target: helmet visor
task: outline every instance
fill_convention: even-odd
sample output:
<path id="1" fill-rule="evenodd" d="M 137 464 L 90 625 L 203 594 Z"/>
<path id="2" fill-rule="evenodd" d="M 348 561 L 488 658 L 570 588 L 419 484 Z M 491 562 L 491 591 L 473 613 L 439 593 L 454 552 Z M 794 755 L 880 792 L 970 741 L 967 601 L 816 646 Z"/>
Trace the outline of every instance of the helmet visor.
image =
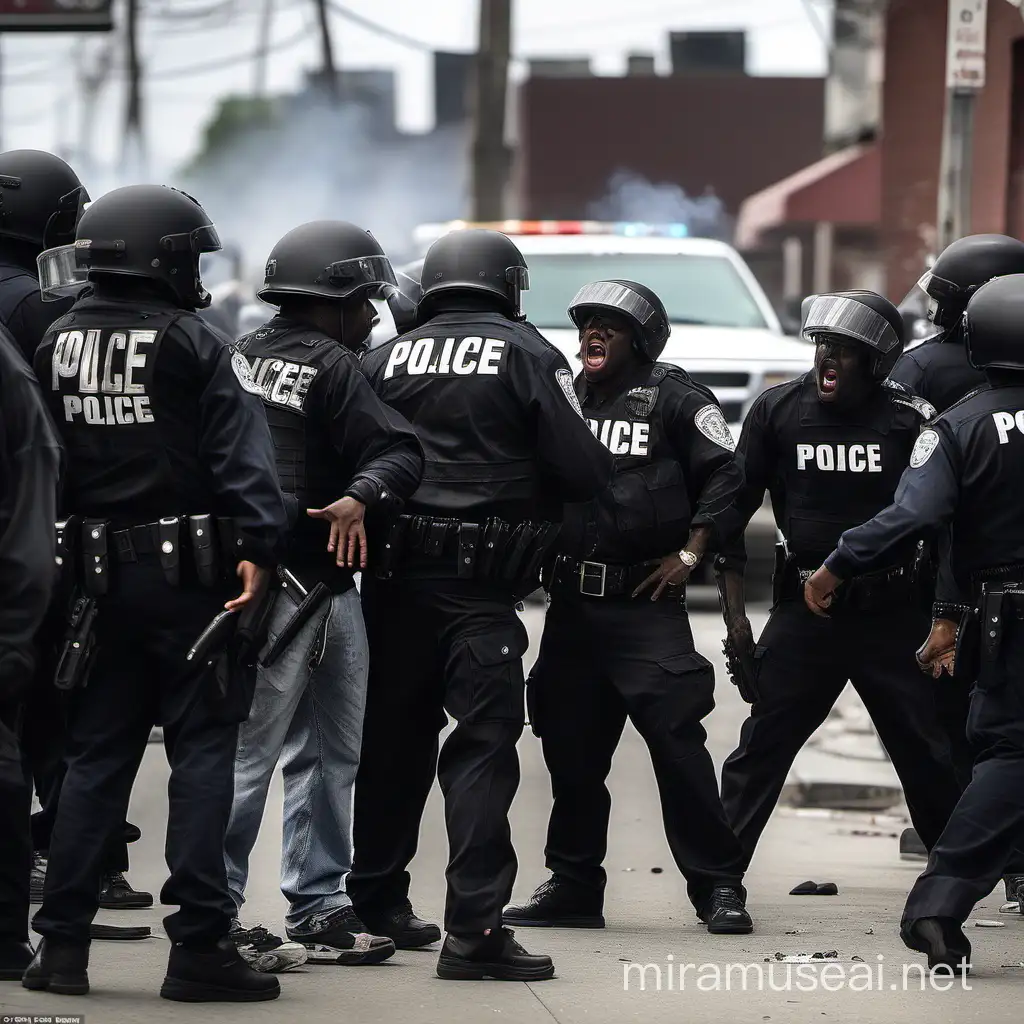
<path id="1" fill-rule="evenodd" d="M 45 250 L 36 259 L 38 269 L 41 295 L 44 301 L 55 301 L 71 296 L 75 298 L 87 283 L 87 269 L 79 264 L 76 245 L 71 244 Z"/>
<path id="2" fill-rule="evenodd" d="M 335 262 L 324 269 L 324 277 L 331 288 L 337 290 L 339 297 L 348 297 L 366 289 L 375 298 L 386 299 L 394 292 L 399 290 L 399 284 L 390 260 L 384 256 L 368 256 Z"/>
<path id="3" fill-rule="evenodd" d="M 815 335 L 824 334 L 838 335 L 860 342 L 883 354 L 887 354 L 902 347 L 899 336 L 887 319 L 865 304 L 849 297 L 824 295 L 815 297 L 807 311 L 802 333 L 805 339 L 813 340 Z"/>
<path id="4" fill-rule="evenodd" d="M 211 223 L 197 228 L 189 232 L 163 236 L 160 241 L 161 246 L 173 252 L 191 252 L 194 256 L 220 251 L 223 247 L 215 228 Z"/>
<path id="5" fill-rule="evenodd" d="M 641 295 L 629 287 L 612 282 L 595 282 L 582 286 L 569 307 L 570 318 L 576 308 L 591 306 L 617 309 L 643 326 L 657 316 L 657 309 Z"/>
<path id="6" fill-rule="evenodd" d="M 57 209 L 48 219 L 44 232 L 44 247 L 54 248 L 74 241 L 77 224 L 86 205 L 91 200 L 85 187 L 79 187 L 66 194 L 59 200 Z"/>

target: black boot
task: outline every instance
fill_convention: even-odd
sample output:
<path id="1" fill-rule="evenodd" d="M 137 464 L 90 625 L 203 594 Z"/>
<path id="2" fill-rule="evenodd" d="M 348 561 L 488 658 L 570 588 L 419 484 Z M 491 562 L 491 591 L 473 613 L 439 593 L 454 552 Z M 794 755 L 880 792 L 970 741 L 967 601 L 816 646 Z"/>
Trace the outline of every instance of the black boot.
<path id="1" fill-rule="evenodd" d="M 410 902 L 406 901 L 383 912 L 361 916 L 370 934 L 391 938 L 397 949 L 413 949 L 420 948 L 440 940 L 441 932 L 438 925 L 419 919 L 415 914 Z"/>
<path id="2" fill-rule="evenodd" d="M 750 934 L 753 930 L 753 924 L 745 906 L 745 896 L 742 889 L 734 887 L 717 887 L 713 891 L 706 905 L 697 915 L 707 926 L 707 931 L 712 934 Z"/>
<path id="3" fill-rule="evenodd" d="M 485 978 L 512 981 L 535 981 L 551 979 L 554 975 L 554 967 L 550 957 L 543 955 L 531 955 L 513 938 L 514 934 L 511 929 L 503 928 L 488 935 L 459 936 L 450 934 L 446 937 L 436 969 L 437 977 L 447 980 L 481 980 Z"/>
<path id="4" fill-rule="evenodd" d="M 603 894 L 599 891 L 553 876 L 539 886 L 524 905 L 506 907 L 502 917 L 504 924 L 525 927 L 554 927 L 599 928 L 606 927 L 603 915 Z"/>
<path id="5" fill-rule="evenodd" d="M 17 981 L 22 979 L 27 968 L 34 957 L 34 952 L 30 944 L 26 941 L 0 940 L 0 981 Z"/>
<path id="6" fill-rule="evenodd" d="M 215 944 L 199 948 L 187 948 L 179 943 L 172 944 L 166 974 L 159 995 L 168 1000 L 187 1002 L 246 1002 L 271 1000 L 280 996 L 280 983 L 274 975 L 257 972 L 247 964 L 230 938 L 225 937 Z"/>
<path id="7" fill-rule="evenodd" d="M 146 909 L 152 907 L 154 901 L 151 893 L 134 890 L 122 872 L 117 871 L 104 876 L 101 885 L 99 906 L 104 909 Z"/>
<path id="8" fill-rule="evenodd" d="M 89 981 L 87 972 L 89 956 L 89 945 L 68 943 L 44 938 L 40 942 L 34 957 L 22 976 L 22 984 L 26 989 L 44 991 L 64 995 L 86 995 L 89 991 Z"/>
<path id="9" fill-rule="evenodd" d="M 956 919 L 932 917 L 916 919 L 901 926 L 901 937 L 907 947 L 928 956 L 929 969 L 942 968 L 945 973 L 970 973 L 971 944 Z"/>

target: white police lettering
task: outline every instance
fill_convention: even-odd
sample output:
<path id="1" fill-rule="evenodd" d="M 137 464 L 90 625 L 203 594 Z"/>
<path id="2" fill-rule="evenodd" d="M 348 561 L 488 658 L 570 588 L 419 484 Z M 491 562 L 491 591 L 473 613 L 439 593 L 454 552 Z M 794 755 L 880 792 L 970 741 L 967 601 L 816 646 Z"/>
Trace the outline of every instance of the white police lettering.
<path id="1" fill-rule="evenodd" d="M 401 340 L 392 346 L 384 372 L 384 380 L 391 379 L 402 369 L 409 376 L 431 375 L 444 376 L 497 375 L 506 346 L 505 340 L 469 337 L 460 339 L 452 338 L 440 339 L 426 338 Z"/>
<path id="2" fill-rule="evenodd" d="M 261 398 L 265 396 L 264 389 L 258 385 L 253 375 L 252 370 L 245 356 L 239 351 L 232 349 L 231 364 L 234 375 L 244 390 Z"/>
<path id="3" fill-rule="evenodd" d="M 911 468 L 919 468 L 927 462 L 939 444 L 939 435 L 933 429 L 926 429 L 918 437 L 911 455 L 909 464 Z"/>
<path id="4" fill-rule="evenodd" d="M 1024 410 L 1020 410 L 1015 413 L 1003 411 L 993 413 L 992 417 L 997 430 L 1000 446 L 1009 443 L 1011 431 L 1015 429 L 1020 433 L 1024 434 Z"/>
<path id="5" fill-rule="evenodd" d="M 583 416 L 582 411 L 573 384 L 573 378 L 570 371 L 564 368 L 556 371 L 555 378 L 560 388 L 578 415 Z"/>
<path id="6" fill-rule="evenodd" d="M 834 445 L 828 444 L 797 444 L 796 449 L 798 471 L 804 471 L 812 466 L 823 472 L 882 473 L 881 444 L 871 444 Z"/>
<path id="7" fill-rule="evenodd" d="M 311 384 L 319 371 L 317 367 L 272 357 L 257 357 L 251 360 L 250 367 L 251 378 L 256 392 L 268 403 L 301 412 Z"/>
<path id="8" fill-rule="evenodd" d="M 734 451 L 736 446 L 734 437 L 718 405 L 707 405 L 698 411 L 694 419 L 695 425 L 700 433 L 716 444 L 730 451 Z"/>
<path id="9" fill-rule="evenodd" d="M 645 457 L 649 455 L 650 435 L 650 423 L 615 420 L 602 420 L 587 419 L 587 423 L 595 437 L 616 456 L 624 456 Z"/>
<path id="10" fill-rule="evenodd" d="M 153 330 L 114 331 L 92 329 L 59 332 L 53 348 L 51 370 L 51 389 L 62 394 L 65 421 L 110 426 L 153 423 L 154 419 L 144 381 L 148 376 L 149 347 L 156 340 L 158 332 Z M 66 389 L 61 382 L 76 379 L 76 383 Z"/>

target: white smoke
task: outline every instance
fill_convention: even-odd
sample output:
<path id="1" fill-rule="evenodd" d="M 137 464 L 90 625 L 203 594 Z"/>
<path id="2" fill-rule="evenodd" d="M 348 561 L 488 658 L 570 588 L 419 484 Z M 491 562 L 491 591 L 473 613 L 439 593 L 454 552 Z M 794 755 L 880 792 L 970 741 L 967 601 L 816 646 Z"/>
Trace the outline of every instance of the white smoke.
<path id="1" fill-rule="evenodd" d="M 732 241 L 734 223 L 721 199 L 709 187 L 700 197 L 691 197 L 677 184 L 667 182 L 655 184 L 638 174 L 627 170 L 619 170 L 610 178 L 606 195 L 600 200 L 590 204 L 587 215 L 593 219 L 603 221 L 639 222 L 659 224 L 685 223 L 690 235 Z"/>

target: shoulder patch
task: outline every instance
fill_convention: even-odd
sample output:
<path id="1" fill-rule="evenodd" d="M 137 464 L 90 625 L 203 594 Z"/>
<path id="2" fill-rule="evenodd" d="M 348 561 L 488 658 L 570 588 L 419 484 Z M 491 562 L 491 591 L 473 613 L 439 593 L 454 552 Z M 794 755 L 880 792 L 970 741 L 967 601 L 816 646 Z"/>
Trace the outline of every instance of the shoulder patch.
<path id="1" fill-rule="evenodd" d="M 251 368 L 247 360 L 240 351 L 232 347 L 231 364 L 235 377 L 244 390 L 261 398 L 265 397 L 265 391 L 254 379 Z"/>
<path id="2" fill-rule="evenodd" d="M 702 435 L 722 447 L 735 452 L 736 442 L 720 408 L 716 405 L 707 405 L 698 411 L 694 419 L 695 425 Z"/>
<path id="3" fill-rule="evenodd" d="M 919 435 L 911 455 L 909 464 L 911 468 L 919 468 L 927 462 L 939 444 L 939 435 L 934 429 L 926 429 Z"/>
<path id="4" fill-rule="evenodd" d="M 569 370 L 563 368 L 557 370 L 555 374 L 556 381 L 569 402 L 580 417 L 583 418 L 582 410 L 574 388 L 573 377 Z"/>

